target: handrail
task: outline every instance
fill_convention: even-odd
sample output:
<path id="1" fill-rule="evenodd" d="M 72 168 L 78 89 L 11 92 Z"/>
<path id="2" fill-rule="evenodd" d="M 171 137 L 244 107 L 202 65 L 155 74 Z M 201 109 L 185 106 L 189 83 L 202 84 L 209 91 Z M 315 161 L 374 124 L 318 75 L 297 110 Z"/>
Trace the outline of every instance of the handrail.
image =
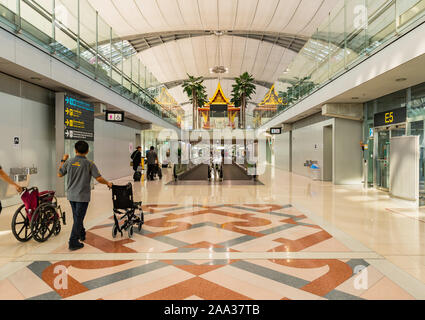
<path id="1" fill-rule="evenodd" d="M 164 116 L 160 118 L 177 126 L 176 123 L 174 114 L 167 110 L 152 97 L 148 91 L 137 83 L 133 81 L 133 79 L 121 70 L 100 53 L 93 49 L 84 39 L 78 38 L 78 35 L 58 21 L 56 21 L 55 26 L 68 37 L 72 40 L 78 42 L 83 49 L 99 59 L 101 63 L 108 66 L 110 70 L 119 74 L 123 81 L 130 83 L 139 92 L 136 93 L 117 82 L 120 88 L 120 96 L 124 93 L 122 90 L 126 91 L 133 96 L 132 101 L 137 98 L 137 105 L 157 116 L 163 114 Z M 46 37 L 46 40 L 42 40 L 27 30 L 22 29 L 27 33 L 43 42 L 50 41 L 47 44 L 53 52 L 59 52 L 63 51 L 66 59 L 66 52 L 76 55 L 72 50 L 55 41 L 51 36 L 45 33 L 0 3 L 0 8 L 9 14 L 13 19 L 7 19 L 6 13 L 4 16 L 0 15 L 0 19 L 3 18 L 17 27 L 20 27 L 16 24 L 17 18 L 21 20 L 18 24 L 22 25 L 22 20 L 42 35 Z M 53 21 L 53 15 L 36 2 L 32 0 L 21 0 L 33 10 L 41 17 L 45 19 L 51 24 Z M 94 72 L 86 68 L 77 60 L 77 67 L 80 67 L 90 73 Z M 99 74 L 95 71 L 95 81 L 99 81 L 97 77 Z M 146 107 L 145 102 L 153 106 L 151 107 Z M 111 82 L 110 89 L 114 87 Z M 122 51 L 116 48 L 117 52 L 121 52 Z M 82 61 L 87 62 L 83 57 Z M 109 79 L 114 82 L 116 80 Z M 64 60 L 60 57 L 59 55 L 60 60 Z M 127 55 L 129 58 L 131 55 Z"/>

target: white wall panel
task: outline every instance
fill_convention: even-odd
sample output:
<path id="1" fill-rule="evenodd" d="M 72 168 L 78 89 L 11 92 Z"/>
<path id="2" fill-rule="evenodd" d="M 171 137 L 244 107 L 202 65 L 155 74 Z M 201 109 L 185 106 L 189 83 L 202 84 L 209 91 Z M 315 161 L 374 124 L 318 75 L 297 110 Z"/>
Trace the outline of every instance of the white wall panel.
<path id="1" fill-rule="evenodd" d="M 402 137 L 396 137 L 391 139 L 390 160 L 390 192 L 393 196 L 414 201 L 419 201 L 419 164 L 420 160 L 419 143 L 419 136 L 404 136 Z"/>
<path id="2" fill-rule="evenodd" d="M 275 136 L 274 150 L 275 160 L 275 167 L 276 167 L 283 170 L 290 171 L 290 160 L 291 156 L 290 149 L 290 134 L 289 132 L 285 132 L 284 134 L 278 135 Z"/>
<path id="3" fill-rule="evenodd" d="M 41 190 L 52 189 L 54 184 L 55 168 L 54 151 L 55 153 L 54 123 L 55 123 L 53 102 L 49 91 L 33 85 L 27 84 L 13 78 L 0 74 L 0 99 L 1 103 L 0 110 L 0 163 L 7 174 L 11 167 L 32 167 L 33 165 L 38 168 L 38 174 L 31 176 L 30 182 L 30 186 L 37 186 Z M 18 196 L 5 202 L 4 205 L 10 205 L 19 203 Z M 15 136 L 20 138 L 20 144 L 17 148 L 12 144 Z M 24 97 L 36 96 L 38 101 Z M 8 94 L 2 90 L 6 85 L 8 89 Z"/>
<path id="4" fill-rule="evenodd" d="M 310 177 L 310 168 L 303 165 L 307 160 L 318 161 L 319 166 L 321 167 L 323 162 L 323 126 L 332 125 L 334 121 L 332 119 L 309 126 L 294 130 L 292 137 L 292 169 L 294 173 L 308 177 Z"/>
<path id="5" fill-rule="evenodd" d="M 346 185 L 351 184 L 361 184 L 363 177 L 363 170 L 362 151 L 360 145 L 360 141 L 362 141 L 362 122 L 338 118 L 335 118 L 335 122 L 333 136 L 334 167 L 333 168 L 334 184 Z"/>
<path id="6" fill-rule="evenodd" d="M 117 124 L 105 122 L 104 120 L 95 119 L 94 160 L 102 175 L 107 179 L 116 179 L 132 175 L 133 171 L 130 165 L 130 160 L 129 143 L 133 143 L 133 146 L 136 147 L 135 140 L 136 133 L 140 133 L 140 131 Z"/>

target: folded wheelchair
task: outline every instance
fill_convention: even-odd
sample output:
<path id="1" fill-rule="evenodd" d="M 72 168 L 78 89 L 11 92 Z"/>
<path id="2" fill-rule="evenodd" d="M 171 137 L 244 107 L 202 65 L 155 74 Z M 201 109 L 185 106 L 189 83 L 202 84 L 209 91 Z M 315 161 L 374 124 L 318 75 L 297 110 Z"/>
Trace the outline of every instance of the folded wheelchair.
<path id="1" fill-rule="evenodd" d="M 114 216 L 114 224 L 112 228 L 112 237 L 115 239 L 119 231 L 122 237 L 125 230 L 128 234 L 128 238 L 132 238 L 134 233 L 134 226 L 137 225 L 139 233 L 140 232 L 144 223 L 144 214 L 142 208 L 142 202 L 133 202 L 133 194 L 132 183 L 128 183 L 128 184 L 124 186 L 112 185 L 113 206 Z"/>

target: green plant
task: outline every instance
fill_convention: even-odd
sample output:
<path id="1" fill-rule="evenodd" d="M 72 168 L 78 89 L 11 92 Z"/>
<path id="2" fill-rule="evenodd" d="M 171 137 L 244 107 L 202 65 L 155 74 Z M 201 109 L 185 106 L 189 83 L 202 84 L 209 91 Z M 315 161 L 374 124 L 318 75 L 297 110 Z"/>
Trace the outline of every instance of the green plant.
<path id="1" fill-rule="evenodd" d="M 183 85 L 183 90 L 188 96 L 193 106 L 193 129 L 197 129 L 197 125 L 198 123 L 197 119 L 198 111 L 198 107 L 203 105 L 208 102 L 207 97 L 206 88 L 203 84 L 204 80 L 203 77 L 195 77 L 188 74 L 188 79 L 183 82 L 182 87 Z"/>
<path id="2" fill-rule="evenodd" d="M 246 128 L 246 109 L 248 100 L 251 99 L 251 96 L 256 93 L 256 87 L 254 83 L 254 77 L 247 72 L 245 72 L 239 77 L 235 78 L 235 83 L 232 87 L 232 97 L 231 102 L 237 107 L 241 107 L 241 118 L 242 120 L 240 126 L 242 128 Z"/>
<path id="3" fill-rule="evenodd" d="M 288 106 L 291 105 L 306 95 L 311 92 L 311 90 L 315 87 L 315 83 L 311 81 L 311 77 L 309 75 L 308 77 L 300 78 L 296 77 L 293 81 L 287 81 L 292 85 L 284 92 L 280 91 L 278 95 L 283 101 L 283 106 L 279 107 L 279 111 L 284 109 Z"/>

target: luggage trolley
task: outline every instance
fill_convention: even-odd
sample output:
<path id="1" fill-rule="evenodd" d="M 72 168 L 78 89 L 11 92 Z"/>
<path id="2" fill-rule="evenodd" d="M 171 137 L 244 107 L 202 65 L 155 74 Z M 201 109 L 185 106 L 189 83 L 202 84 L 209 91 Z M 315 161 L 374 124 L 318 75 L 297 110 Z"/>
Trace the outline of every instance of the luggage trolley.
<path id="1" fill-rule="evenodd" d="M 129 238 L 133 238 L 134 225 L 138 225 L 138 229 L 140 232 L 144 223 L 144 214 L 142 208 L 142 202 L 133 202 L 133 195 L 132 184 L 128 183 L 127 185 L 121 186 L 113 185 L 112 188 L 114 219 L 114 224 L 112 228 L 112 237 L 115 239 L 119 231 L 123 237 L 123 231 L 127 231 Z M 120 221 L 124 221 L 124 223 L 120 226 Z M 136 210 L 140 212 L 139 214 L 136 214 Z M 116 216 L 122 216 L 119 218 Z"/>

